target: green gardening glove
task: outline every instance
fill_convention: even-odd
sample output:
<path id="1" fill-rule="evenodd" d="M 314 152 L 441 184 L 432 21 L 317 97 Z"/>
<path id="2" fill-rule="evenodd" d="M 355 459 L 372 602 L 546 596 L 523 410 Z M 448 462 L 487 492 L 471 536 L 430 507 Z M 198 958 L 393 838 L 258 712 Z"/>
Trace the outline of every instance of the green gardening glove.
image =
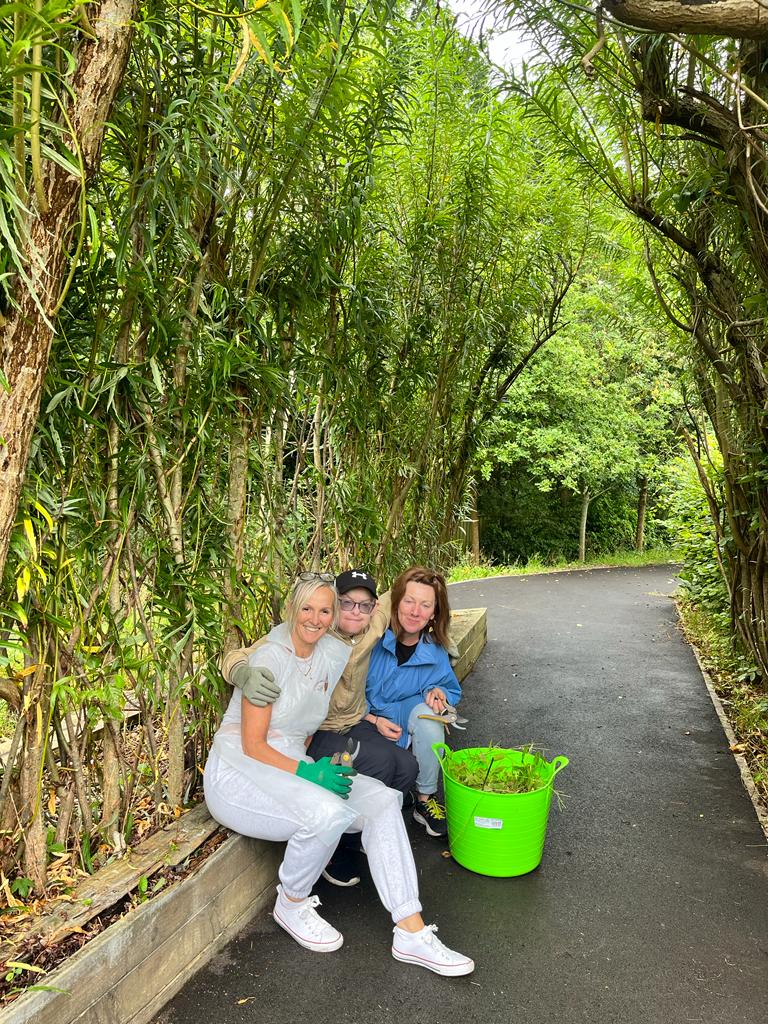
<path id="1" fill-rule="evenodd" d="M 241 662 L 230 672 L 230 678 L 233 685 L 242 691 L 244 697 L 253 705 L 257 707 L 264 707 L 272 704 L 280 696 L 281 688 L 274 680 L 274 674 L 268 669 L 261 667 L 252 667 L 246 662 Z"/>
<path id="2" fill-rule="evenodd" d="M 296 772 L 297 776 L 317 784 L 344 799 L 348 799 L 349 793 L 352 783 L 352 779 L 357 773 L 353 767 L 347 767 L 332 764 L 330 757 L 324 757 L 313 763 L 299 761 Z"/>

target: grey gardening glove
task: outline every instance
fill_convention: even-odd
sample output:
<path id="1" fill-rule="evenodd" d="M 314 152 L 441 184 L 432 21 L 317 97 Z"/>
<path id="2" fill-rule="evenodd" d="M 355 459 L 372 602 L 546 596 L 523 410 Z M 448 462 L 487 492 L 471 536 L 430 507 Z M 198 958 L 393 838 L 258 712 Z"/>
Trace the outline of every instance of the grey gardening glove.
<path id="1" fill-rule="evenodd" d="M 261 667 L 252 667 L 246 662 L 242 662 L 231 671 L 231 681 L 233 685 L 242 691 L 244 697 L 253 705 L 257 707 L 264 707 L 270 705 L 280 696 L 281 690 L 280 686 L 276 684 L 274 674 L 268 669 Z"/>
<path id="2" fill-rule="evenodd" d="M 460 653 L 454 640 L 450 634 L 447 636 L 447 642 L 445 648 L 447 654 L 448 654 L 451 665 L 455 665 L 459 659 Z"/>

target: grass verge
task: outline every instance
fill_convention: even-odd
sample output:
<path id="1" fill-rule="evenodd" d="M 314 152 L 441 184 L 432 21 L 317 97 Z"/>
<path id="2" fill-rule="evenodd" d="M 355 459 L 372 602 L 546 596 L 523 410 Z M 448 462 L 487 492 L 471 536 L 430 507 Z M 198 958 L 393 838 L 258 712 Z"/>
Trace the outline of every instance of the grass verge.
<path id="1" fill-rule="evenodd" d="M 453 567 L 447 577 L 449 582 L 456 582 L 502 575 L 514 576 L 559 571 L 570 569 L 583 569 L 603 567 L 629 567 L 681 561 L 679 553 L 674 548 L 658 547 L 639 552 L 632 550 L 619 551 L 611 554 L 597 554 L 589 557 L 584 563 L 565 559 L 543 559 L 537 555 L 532 555 L 525 564 L 501 565 L 486 563 L 475 565 L 466 560 L 460 562 Z"/>
<path id="2" fill-rule="evenodd" d="M 768 687 L 761 682 L 756 669 L 734 641 L 727 616 L 698 607 L 683 595 L 677 601 L 686 638 L 695 645 L 708 672 L 738 741 L 732 749 L 744 756 L 762 800 L 768 805 Z"/>

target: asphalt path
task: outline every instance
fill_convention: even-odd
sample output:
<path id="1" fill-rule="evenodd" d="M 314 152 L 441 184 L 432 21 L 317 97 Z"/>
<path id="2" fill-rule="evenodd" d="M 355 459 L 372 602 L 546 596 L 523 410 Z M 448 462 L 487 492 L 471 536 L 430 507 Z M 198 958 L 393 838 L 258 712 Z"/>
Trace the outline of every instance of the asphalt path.
<path id="1" fill-rule="evenodd" d="M 353 891 L 318 883 L 324 914 L 346 935 L 343 949 L 325 956 L 302 950 L 264 913 L 193 978 L 156 1019 L 164 1024 L 249 1022 L 335 1024 L 509 1022 L 513 1024 L 765 1024 L 768 1019 L 768 863 L 766 843 L 692 653 L 681 637 L 671 597 L 675 584 L 669 566 L 488 579 L 451 586 L 453 607 L 488 607 L 488 645 L 466 684 L 462 712 L 471 720 L 467 732 L 453 735 L 456 746 L 517 745 L 533 741 L 551 756 L 566 753 L 571 763 L 557 777 L 563 806 L 553 803 L 542 865 L 527 876 L 500 880 L 471 873 L 441 855 L 443 846 L 410 823 L 426 919 L 438 923 L 441 939 L 475 958 L 478 969 L 468 978 L 444 979 L 390 958 L 391 926 L 368 877 Z"/>

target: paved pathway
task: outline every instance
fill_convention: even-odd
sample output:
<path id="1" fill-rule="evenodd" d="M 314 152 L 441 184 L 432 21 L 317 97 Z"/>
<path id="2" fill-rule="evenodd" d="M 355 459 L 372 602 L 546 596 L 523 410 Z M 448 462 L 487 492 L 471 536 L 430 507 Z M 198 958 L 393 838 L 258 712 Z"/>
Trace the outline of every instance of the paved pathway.
<path id="1" fill-rule="evenodd" d="M 765 1024 L 768 1019 L 768 864 L 766 844 L 692 654 L 680 637 L 670 596 L 675 584 L 666 566 L 483 580 L 451 587 L 454 607 L 489 607 L 489 644 L 465 686 L 463 709 L 471 724 L 460 745 L 537 743 L 553 755 L 565 752 L 572 762 L 558 777 L 565 807 L 553 806 L 543 863 L 537 871 L 517 879 L 492 879 L 470 873 L 440 855 L 440 844 L 412 830 L 427 920 L 437 920 L 441 937 L 475 957 L 479 967 L 471 978 L 448 980 L 396 963 L 389 955 L 390 926 L 368 878 L 353 892 L 318 885 L 326 915 L 346 934 L 343 950 L 325 957 L 300 950 L 265 914 L 189 982 L 158 1018 L 158 1024 L 251 1022 L 333 1024 L 449 1024 L 578 1024 Z"/>

